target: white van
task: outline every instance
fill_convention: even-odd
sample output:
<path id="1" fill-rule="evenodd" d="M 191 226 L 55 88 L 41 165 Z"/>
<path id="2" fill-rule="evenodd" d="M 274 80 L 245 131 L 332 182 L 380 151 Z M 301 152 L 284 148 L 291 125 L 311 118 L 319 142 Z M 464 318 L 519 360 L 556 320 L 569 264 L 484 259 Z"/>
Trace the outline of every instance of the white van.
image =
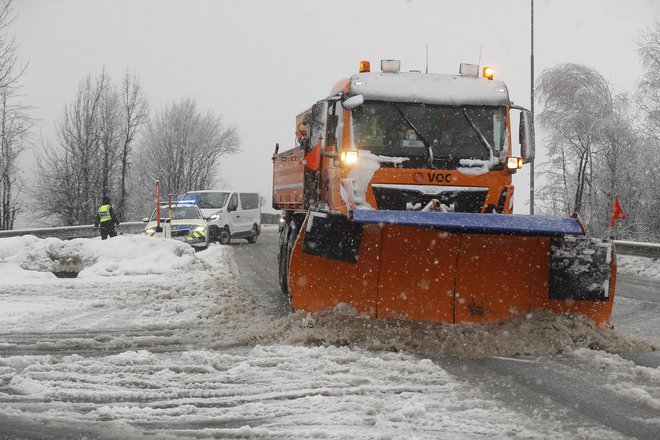
<path id="1" fill-rule="evenodd" d="M 229 243 L 232 238 L 244 238 L 250 243 L 255 243 L 261 231 L 261 198 L 258 192 L 227 190 L 203 190 L 187 192 L 180 201 L 194 201 L 207 220 L 208 226 L 209 241 L 217 241 L 223 244 Z"/>

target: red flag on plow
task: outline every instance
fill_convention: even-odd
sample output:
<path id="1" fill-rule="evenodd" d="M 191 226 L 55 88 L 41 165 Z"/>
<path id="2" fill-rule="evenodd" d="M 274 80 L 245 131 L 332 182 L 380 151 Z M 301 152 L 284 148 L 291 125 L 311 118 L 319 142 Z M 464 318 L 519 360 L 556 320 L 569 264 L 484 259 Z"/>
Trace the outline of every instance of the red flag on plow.
<path id="1" fill-rule="evenodd" d="M 615 196 L 615 197 L 612 216 L 611 220 L 610 227 L 614 227 L 615 221 L 616 220 L 621 219 L 625 219 L 629 218 L 627 216 L 621 207 L 618 200 L 618 196 Z"/>

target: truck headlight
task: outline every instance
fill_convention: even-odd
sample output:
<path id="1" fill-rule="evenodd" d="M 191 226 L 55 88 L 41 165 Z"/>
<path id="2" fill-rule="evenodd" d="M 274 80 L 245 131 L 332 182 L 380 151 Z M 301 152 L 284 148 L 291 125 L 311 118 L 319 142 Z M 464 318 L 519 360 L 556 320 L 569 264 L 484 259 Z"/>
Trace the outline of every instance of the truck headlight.
<path id="1" fill-rule="evenodd" d="M 510 157 L 508 158 L 507 159 L 507 171 L 510 173 L 515 173 L 519 168 L 520 170 L 523 166 L 523 159 L 520 157 Z"/>
<path id="2" fill-rule="evenodd" d="M 150 229 L 146 229 L 145 232 L 147 234 L 154 234 L 156 232 L 155 228 L 148 228 Z"/>
<path id="3" fill-rule="evenodd" d="M 341 154 L 341 163 L 347 166 L 351 166 L 355 165 L 358 161 L 358 152 L 356 151 L 343 151 Z"/>
<path id="4" fill-rule="evenodd" d="M 219 220 L 220 216 L 218 214 L 214 214 L 208 219 L 211 221 L 215 221 Z"/>

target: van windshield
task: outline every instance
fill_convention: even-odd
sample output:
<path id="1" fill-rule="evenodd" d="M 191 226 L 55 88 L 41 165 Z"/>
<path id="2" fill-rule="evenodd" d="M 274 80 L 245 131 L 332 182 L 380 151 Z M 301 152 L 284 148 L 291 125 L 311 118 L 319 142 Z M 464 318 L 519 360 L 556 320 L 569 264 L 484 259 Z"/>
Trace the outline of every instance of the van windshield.
<path id="1" fill-rule="evenodd" d="M 187 201 L 190 200 L 195 201 L 196 205 L 201 209 L 218 209 L 222 208 L 225 204 L 229 195 L 229 192 L 207 192 L 201 193 L 189 192 L 184 195 L 182 199 Z"/>

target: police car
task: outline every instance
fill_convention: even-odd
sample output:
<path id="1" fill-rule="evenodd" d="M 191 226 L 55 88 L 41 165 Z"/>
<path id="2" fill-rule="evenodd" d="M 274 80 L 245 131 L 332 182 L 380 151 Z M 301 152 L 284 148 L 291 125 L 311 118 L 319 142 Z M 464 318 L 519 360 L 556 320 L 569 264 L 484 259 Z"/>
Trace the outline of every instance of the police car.
<path id="1" fill-rule="evenodd" d="M 208 245 L 207 223 L 198 207 L 194 204 L 182 202 L 179 202 L 170 206 L 166 204 L 160 206 L 160 230 L 158 230 L 157 219 L 157 211 L 155 208 L 150 218 L 144 218 L 143 221 L 147 222 L 145 229 L 145 233 L 151 237 L 165 237 L 168 220 L 169 218 L 170 234 L 170 238 L 187 243 L 192 246 L 199 249 L 205 249 Z"/>

